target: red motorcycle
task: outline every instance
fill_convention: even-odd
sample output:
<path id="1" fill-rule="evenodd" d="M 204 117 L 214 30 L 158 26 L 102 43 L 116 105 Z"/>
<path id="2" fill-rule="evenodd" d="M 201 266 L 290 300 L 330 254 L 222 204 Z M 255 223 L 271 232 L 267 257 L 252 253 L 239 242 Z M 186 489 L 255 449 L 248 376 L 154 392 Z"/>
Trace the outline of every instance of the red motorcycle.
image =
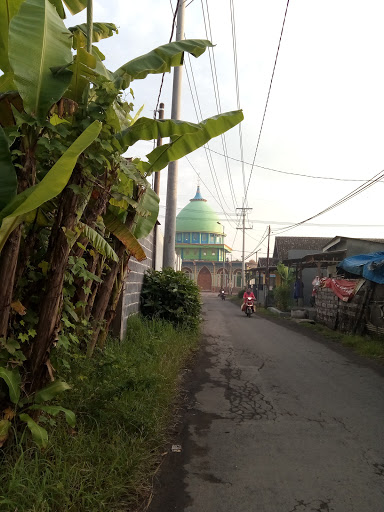
<path id="1" fill-rule="evenodd" d="M 251 317 L 251 316 L 254 312 L 254 299 L 250 298 L 252 297 L 247 297 L 245 302 L 244 311 L 247 316 L 247 317 Z"/>

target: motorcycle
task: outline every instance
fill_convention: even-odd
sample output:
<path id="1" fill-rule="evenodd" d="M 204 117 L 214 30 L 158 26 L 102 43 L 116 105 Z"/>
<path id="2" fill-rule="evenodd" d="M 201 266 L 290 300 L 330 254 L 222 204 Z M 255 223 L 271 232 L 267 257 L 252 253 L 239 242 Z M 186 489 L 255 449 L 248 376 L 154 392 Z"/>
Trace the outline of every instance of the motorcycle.
<path id="1" fill-rule="evenodd" d="M 245 305 L 244 310 L 246 315 L 250 318 L 251 316 L 254 312 L 254 308 L 253 306 L 254 302 L 252 298 L 250 297 L 248 297 L 245 302 Z"/>

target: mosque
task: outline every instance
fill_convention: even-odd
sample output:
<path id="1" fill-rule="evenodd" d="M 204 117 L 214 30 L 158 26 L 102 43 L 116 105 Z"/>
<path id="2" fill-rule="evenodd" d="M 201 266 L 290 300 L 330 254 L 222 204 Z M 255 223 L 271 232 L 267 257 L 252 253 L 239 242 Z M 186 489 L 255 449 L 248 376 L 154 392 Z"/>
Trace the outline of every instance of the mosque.
<path id="1" fill-rule="evenodd" d="M 232 261 L 232 250 L 225 242 L 224 228 L 217 214 L 202 196 L 198 185 L 195 196 L 180 212 L 176 219 L 176 239 L 175 244 L 176 252 L 182 259 L 182 271 L 189 275 L 191 279 L 195 281 L 202 291 L 218 291 L 223 287 L 227 293 L 235 293 L 241 289 L 241 261 Z"/>

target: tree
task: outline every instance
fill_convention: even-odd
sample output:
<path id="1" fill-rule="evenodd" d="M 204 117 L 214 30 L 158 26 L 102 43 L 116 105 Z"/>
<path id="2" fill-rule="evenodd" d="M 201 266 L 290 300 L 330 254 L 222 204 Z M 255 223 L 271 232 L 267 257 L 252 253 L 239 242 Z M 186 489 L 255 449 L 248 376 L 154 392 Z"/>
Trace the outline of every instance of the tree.
<path id="1" fill-rule="evenodd" d="M 0 120 L 0 277 L 0 371 L 0 399 L 5 408 L 12 404 L 11 393 L 15 385 L 22 389 L 21 400 L 26 396 L 28 405 L 48 381 L 57 378 L 51 361 L 66 356 L 76 345 L 91 356 L 98 341 L 103 344 L 116 307 L 131 255 L 141 261 L 147 256 L 137 240 L 151 232 L 157 218 L 159 199 L 149 186 L 148 177 L 239 123 L 243 118 L 241 111 L 224 113 L 197 124 L 182 121 L 146 119 L 133 114 L 133 104 L 122 99 L 124 90 L 133 95 L 130 85 L 135 80 L 143 79 L 149 74 L 162 73 L 182 64 L 185 51 L 198 58 L 212 44 L 205 40 L 186 40 L 161 46 L 141 57 L 131 60 L 112 73 L 103 64 L 104 57 L 92 41 L 112 36 L 117 30 L 112 23 L 94 23 L 92 31 L 82 24 L 66 29 L 62 20 L 65 14 L 61 0 L 6 0 L 0 4 Z M 170 136 L 170 142 L 148 154 L 147 161 L 123 157 L 137 141 L 153 139 Z M 74 15 L 87 6 L 86 0 L 63 0 Z"/>

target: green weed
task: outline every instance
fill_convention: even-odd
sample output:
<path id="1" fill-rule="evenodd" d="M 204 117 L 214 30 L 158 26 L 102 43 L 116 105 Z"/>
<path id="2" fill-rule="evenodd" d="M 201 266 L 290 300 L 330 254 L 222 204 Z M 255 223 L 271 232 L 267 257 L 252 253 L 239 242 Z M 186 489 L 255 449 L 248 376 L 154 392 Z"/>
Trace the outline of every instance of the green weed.
<path id="1" fill-rule="evenodd" d="M 170 421 L 174 401 L 178 391 L 179 374 L 188 356 L 197 345 L 198 335 L 175 329 L 168 323 L 161 321 L 143 321 L 139 316 L 129 319 L 127 338 L 123 344 L 115 340 L 108 343 L 105 351 L 99 353 L 91 360 L 79 357 L 72 367 L 69 377 L 74 388 L 66 396 L 65 406 L 75 411 L 77 416 L 77 426 L 74 430 L 58 420 L 55 430 L 50 433 L 50 442 L 45 452 L 18 442 L 0 452 L 0 510 L 6 512 L 80 512 L 125 511 L 133 510 L 150 486 L 149 477 L 159 461 L 159 454 L 165 442 L 167 427 Z"/>

